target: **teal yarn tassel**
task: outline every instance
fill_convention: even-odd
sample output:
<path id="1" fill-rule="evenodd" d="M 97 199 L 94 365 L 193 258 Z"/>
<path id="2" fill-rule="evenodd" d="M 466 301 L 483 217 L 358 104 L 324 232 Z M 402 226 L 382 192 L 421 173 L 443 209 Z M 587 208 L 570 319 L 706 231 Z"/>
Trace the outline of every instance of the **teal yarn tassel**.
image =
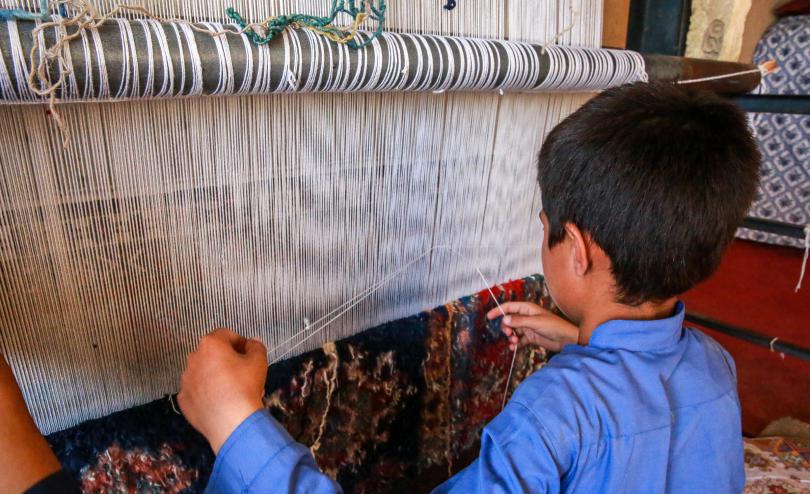
<path id="1" fill-rule="evenodd" d="M 48 0 L 40 0 L 40 13 L 34 13 L 20 9 L 6 9 L 0 10 L 0 20 L 8 21 L 9 20 L 46 20 L 49 18 L 48 9 Z"/>
<path id="2" fill-rule="evenodd" d="M 370 3 L 368 9 L 358 8 L 356 0 L 333 0 L 329 16 L 325 17 L 303 14 L 282 15 L 271 19 L 264 26 L 266 30 L 264 33 L 258 33 L 254 28 L 248 28 L 248 23 L 234 8 L 228 8 L 225 13 L 236 25 L 248 35 L 252 42 L 258 45 L 263 45 L 268 43 L 279 34 L 289 27 L 300 27 L 312 29 L 328 37 L 334 41 L 345 44 L 349 47 L 355 49 L 363 48 L 383 33 L 386 6 L 384 0 L 378 0 L 376 5 Z M 369 18 L 377 22 L 377 27 L 368 38 L 359 43 L 353 38 L 346 41 L 338 41 L 346 38 L 350 33 L 344 28 L 339 28 L 332 25 L 339 14 L 347 14 L 356 20 L 358 15 L 367 14 Z M 360 0 L 361 6 L 364 0 Z"/>

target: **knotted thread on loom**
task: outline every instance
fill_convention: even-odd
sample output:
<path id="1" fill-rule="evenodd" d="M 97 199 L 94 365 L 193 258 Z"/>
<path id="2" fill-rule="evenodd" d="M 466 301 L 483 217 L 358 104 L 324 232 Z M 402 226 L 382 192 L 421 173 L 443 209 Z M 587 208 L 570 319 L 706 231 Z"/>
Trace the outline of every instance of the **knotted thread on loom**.
<path id="1" fill-rule="evenodd" d="M 56 108 L 58 91 L 72 71 L 66 60 L 69 42 L 78 38 L 84 30 L 99 28 L 111 19 L 125 12 L 137 14 L 146 18 L 166 23 L 180 23 L 188 26 L 195 31 L 217 37 L 228 33 L 236 35 L 246 34 L 257 45 L 265 45 L 286 29 L 308 29 L 335 42 L 357 50 L 364 47 L 381 35 L 384 27 L 386 6 L 384 0 L 378 0 L 375 6 L 371 0 L 361 0 L 359 8 L 354 0 L 333 0 L 329 16 L 325 17 L 303 14 L 272 16 L 260 22 L 246 22 L 234 8 L 227 9 L 227 15 L 239 29 L 226 27 L 221 30 L 215 30 L 178 18 L 166 18 L 156 15 L 145 7 L 119 4 L 102 16 L 88 0 L 41 0 L 39 14 L 19 9 L 0 10 L 0 20 L 40 20 L 44 21 L 32 30 L 33 44 L 29 54 L 28 87 L 35 94 L 48 100 L 49 114 L 54 120 L 62 135 L 62 145 L 66 148 L 70 142 L 68 126 Z M 376 29 L 361 43 L 355 42 L 360 25 L 368 19 L 376 21 Z M 45 37 L 39 34 L 50 28 L 57 28 L 63 33 L 51 47 L 44 46 Z M 349 16 L 354 20 L 348 29 L 333 25 L 341 14 Z M 50 63 L 55 63 L 58 70 L 57 81 L 52 81 L 49 71 Z M 60 14 L 49 15 L 49 9 Z M 77 27 L 69 34 L 67 28 Z"/>
<path id="2" fill-rule="evenodd" d="M 354 0 L 333 0 L 329 16 L 324 17 L 302 14 L 283 15 L 270 18 L 258 24 L 249 23 L 233 8 L 227 9 L 227 16 L 240 28 L 240 32 L 246 33 L 255 44 L 260 45 L 266 44 L 287 28 L 304 28 L 309 29 L 337 43 L 344 44 L 350 48 L 357 49 L 365 47 L 382 34 L 385 21 L 386 6 L 384 0 L 377 0 L 377 6 L 373 5 L 371 0 L 361 0 L 362 8 L 358 8 Z M 360 25 L 369 18 L 376 22 L 376 28 L 367 39 L 359 43 L 355 41 Z M 333 25 L 340 14 L 344 14 L 349 16 L 354 20 L 348 30 Z"/>

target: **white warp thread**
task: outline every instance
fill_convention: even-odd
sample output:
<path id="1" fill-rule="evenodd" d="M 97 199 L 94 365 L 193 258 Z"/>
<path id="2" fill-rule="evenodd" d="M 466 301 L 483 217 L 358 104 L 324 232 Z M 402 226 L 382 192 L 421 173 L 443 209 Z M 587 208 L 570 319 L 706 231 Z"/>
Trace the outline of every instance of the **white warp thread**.
<path id="1" fill-rule="evenodd" d="M 522 277 L 539 271 L 540 197 L 536 181 L 536 154 L 549 129 L 588 99 L 589 95 L 468 93 L 388 93 L 245 96 L 254 93 L 305 91 L 319 82 L 304 74 L 296 43 L 309 41 L 307 33 L 286 35 L 288 80 L 280 88 L 264 50 L 256 50 L 249 82 L 229 88 L 227 78 L 219 79 L 219 90 L 243 94 L 226 98 L 167 99 L 117 104 L 66 105 L 60 109 L 71 126 L 72 141 L 63 149 L 59 132 L 43 115 L 42 106 L 1 105 L 0 204 L 0 350 L 10 361 L 36 422 L 46 433 L 176 392 L 185 356 L 210 329 L 225 326 L 275 346 L 300 332 L 303 318 L 327 313 L 436 245 L 449 245 L 464 257 L 436 250 L 287 354 L 304 352 L 378 324 L 417 313 L 482 289 L 476 265 L 494 282 Z M 151 70 L 145 54 L 134 53 L 125 29 L 123 59 L 112 61 L 95 31 L 74 42 L 73 60 L 90 52 L 95 91 L 79 84 L 70 94 L 110 99 L 138 93 L 158 97 L 202 92 L 200 53 L 194 50 L 194 35 L 180 25 L 158 26 L 146 22 L 132 24 L 135 33 L 151 29 L 153 53 Z M 572 24 L 569 2 L 465 0 L 464 7 L 444 13 L 439 2 L 426 0 L 414 8 L 413 2 L 388 2 L 391 30 L 542 42 Z M 332 69 L 320 74 L 328 87 L 361 89 L 372 84 L 385 88 L 447 88 L 451 79 L 429 80 L 427 65 L 461 66 L 448 57 L 428 59 L 427 52 L 408 76 L 406 55 L 393 43 L 387 47 L 400 61 L 388 70 L 370 63 L 366 80 L 347 70 L 348 48 L 335 51 Z M 144 3 L 159 15 L 217 23 L 231 0 L 158 0 Z M 574 0 L 581 15 L 560 42 L 597 47 L 601 36 L 601 2 Z M 25 85 L 11 82 L 25 76 L 22 49 L 18 44 L 0 67 L 0 93 L 36 100 Z M 272 14 L 321 11 L 324 0 L 270 1 L 234 5 L 257 18 Z M 496 62 L 491 43 L 469 41 L 458 45 L 485 58 L 483 72 L 457 72 L 471 84 L 484 87 L 491 83 Z M 186 47 L 179 70 L 165 72 L 161 59 L 167 43 Z M 127 72 L 129 84 L 111 84 L 107 68 L 114 62 Z M 255 48 L 231 37 L 218 48 L 234 53 Z M 525 84 L 534 73 L 515 70 L 508 75 L 515 85 Z M 155 71 L 147 84 L 134 85 L 134 71 Z M 276 351 L 276 358 L 304 338 L 298 335 Z M 527 56 L 518 45 L 511 45 L 509 57 Z M 444 40 L 422 36 L 419 43 Z M 21 2 L 36 9 L 38 0 Z"/>

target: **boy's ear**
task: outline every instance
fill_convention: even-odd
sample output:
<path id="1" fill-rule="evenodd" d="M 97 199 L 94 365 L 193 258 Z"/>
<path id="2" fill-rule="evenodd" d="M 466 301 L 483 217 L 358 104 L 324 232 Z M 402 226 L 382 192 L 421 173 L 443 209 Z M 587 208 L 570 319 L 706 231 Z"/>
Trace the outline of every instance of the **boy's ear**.
<path id="1" fill-rule="evenodd" d="M 588 273 L 591 266 L 591 254 L 589 248 L 590 242 L 586 240 L 585 236 L 578 226 L 572 223 L 566 223 L 564 227 L 569 241 L 570 241 L 571 257 L 576 276 L 583 276 Z"/>

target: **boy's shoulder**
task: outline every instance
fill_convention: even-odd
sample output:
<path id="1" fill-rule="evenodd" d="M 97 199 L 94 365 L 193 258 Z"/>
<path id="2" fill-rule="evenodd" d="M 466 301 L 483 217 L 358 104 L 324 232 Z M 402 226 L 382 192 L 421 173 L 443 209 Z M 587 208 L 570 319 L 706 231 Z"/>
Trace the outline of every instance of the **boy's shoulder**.
<path id="1" fill-rule="evenodd" d="M 590 428 L 596 434 L 628 435 L 669 425 L 672 410 L 705 402 L 736 390 L 736 379 L 733 359 L 717 342 L 697 329 L 685 328 L 678 344 L 664 352 L 636 352 L 571 345 L 526 379 L 516 390 L 512 400 L 531 411 L 541 422 L 550 421 L 569 429 L 571 433 L 587 436 Z"/>

